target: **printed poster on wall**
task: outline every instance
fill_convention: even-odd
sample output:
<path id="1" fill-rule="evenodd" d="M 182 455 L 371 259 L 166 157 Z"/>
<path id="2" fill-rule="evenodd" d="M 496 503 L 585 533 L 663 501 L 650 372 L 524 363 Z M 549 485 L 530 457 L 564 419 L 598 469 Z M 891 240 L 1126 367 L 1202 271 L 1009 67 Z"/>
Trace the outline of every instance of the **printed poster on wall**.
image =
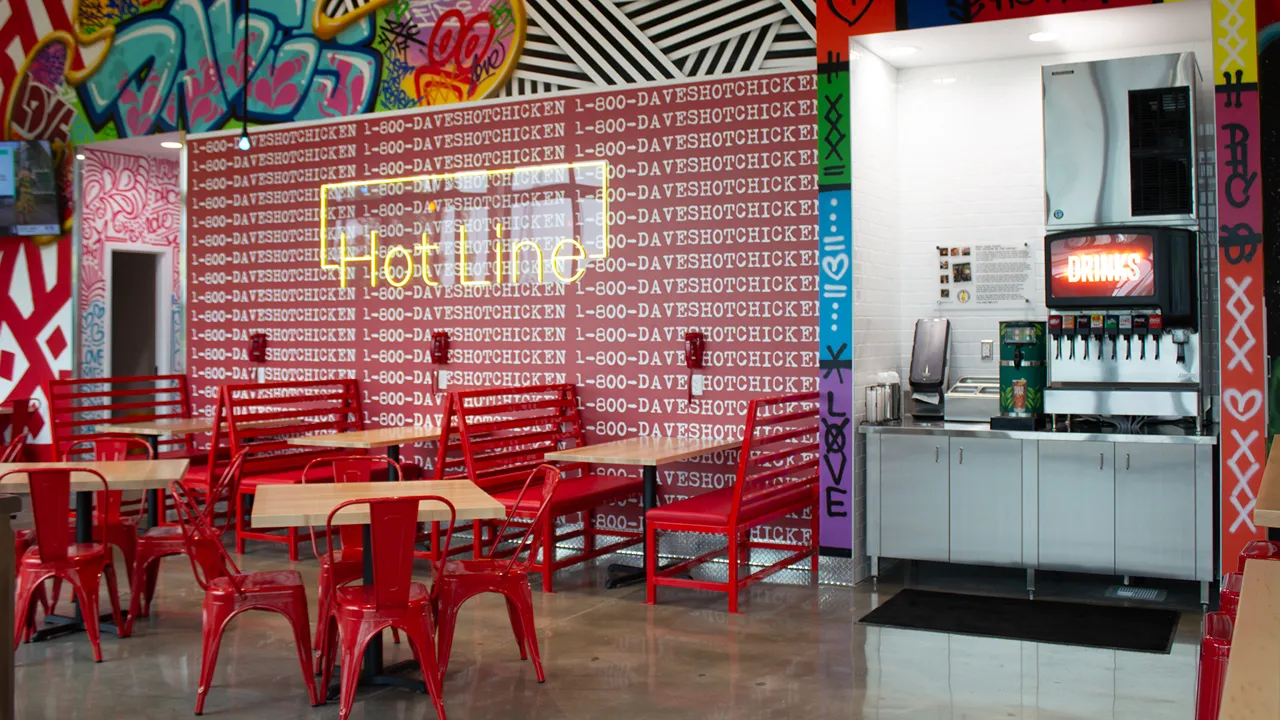
<path id="1" fill-rule="evenodd" d="M 983 243 L 948 246 L 938 246 L 938 265 L 939 289 L 937 303 L 954 309 L 1016 307 L 1026 306 L 1034 292 L 1033 261 L 1031 249 L 1027 244 L 1009 244 Z"/>

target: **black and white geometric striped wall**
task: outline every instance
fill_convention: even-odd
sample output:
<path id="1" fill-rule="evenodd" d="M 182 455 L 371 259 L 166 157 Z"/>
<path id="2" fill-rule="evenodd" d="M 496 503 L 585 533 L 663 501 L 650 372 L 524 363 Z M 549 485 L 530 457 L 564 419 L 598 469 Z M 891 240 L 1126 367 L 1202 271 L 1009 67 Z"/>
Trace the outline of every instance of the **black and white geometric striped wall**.
<path id="1" fill-rule="evenodd" d="M 527 31 L 524 49 L 516 68 L 498 96 L 507 97 L 655 81 L 710 77 L 756 70 L 799 69 L 816 67 L 815 0 L 525 0 Z"/>

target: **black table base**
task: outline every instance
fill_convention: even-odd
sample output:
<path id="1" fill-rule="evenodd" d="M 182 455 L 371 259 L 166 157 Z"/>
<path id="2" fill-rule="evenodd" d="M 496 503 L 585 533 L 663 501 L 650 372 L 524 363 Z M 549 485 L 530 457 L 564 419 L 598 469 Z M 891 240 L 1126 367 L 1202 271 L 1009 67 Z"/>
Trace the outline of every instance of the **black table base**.
<path id="1" fill-rule="evenodd" d="M 639 566 L 627 564 L 611 564 L 607 569 L 609 577 L 605 584 L 606 589 L 613 589 L 645 582 L 647 578 L 645 564 L 648 558 L 647 533 L 645 526 L 646 519 L 642 518 L 641 526 L 644 540 L 641 545 L 642 553 L 641 562 Z M 642 467 L 643 487 L 643 508 L 647 517 L 647 511 L 657 506 L 657 466 L 647 465 Z"/>

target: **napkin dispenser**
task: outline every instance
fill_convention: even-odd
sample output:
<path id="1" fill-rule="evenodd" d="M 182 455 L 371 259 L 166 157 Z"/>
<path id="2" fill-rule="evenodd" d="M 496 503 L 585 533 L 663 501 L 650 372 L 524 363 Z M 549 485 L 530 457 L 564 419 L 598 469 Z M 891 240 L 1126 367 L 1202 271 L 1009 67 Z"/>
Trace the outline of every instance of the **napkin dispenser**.
<path id="1" fill-rule="evenodd" d="M 944 393 L 949 377 L 949 360 L 951 325 L 949 320 L 941 318 L 918 319 L 916 324 L 912 351 L 909 381 L 911 388 L 911 414 L 915 419 L 930 420 L 941 420 L 944 415 Z"/>

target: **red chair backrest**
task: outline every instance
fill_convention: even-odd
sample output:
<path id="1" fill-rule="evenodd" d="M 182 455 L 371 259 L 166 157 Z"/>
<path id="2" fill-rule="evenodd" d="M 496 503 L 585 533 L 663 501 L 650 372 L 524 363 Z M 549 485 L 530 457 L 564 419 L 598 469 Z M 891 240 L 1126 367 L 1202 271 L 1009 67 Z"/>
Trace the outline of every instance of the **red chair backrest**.
<path id="1" fill-rule="evenodd" d="M 147 442 L 135 436 L 103 434 L 91 439 L 79 440 L 67 446 L 64 452 L 64 458 L 73 458 L 77 455 L 91 453 L 92 460 L 98 462 L 123 461 L 131 459 L 154 459 L 153 450 Z M 108 522 L 118 522 L 123 515 L 123 491 L 110 491 L 102 495 L 97 495 L 96 502 L 105 504 Z M 142 503 L 136 501 L 129 517 L 140 517 L 143 509 Z"/>
<path id="2" fill-rule="evenodd" d="M 818 430 L 818 392 L 812 392 L 763 398 L 751 401 L 749 405 L 743 443 L 740 454 L 730 521 L 736 523 L 742 506 L 760 495 L 775 492 L 782 486 L 793 488 L 808 486 L 817 487 L 819 471 Z"/>
<path id="3" fill-rule="evenodd" d="M 542 501 L 528 528 L 510 556 L 505 572 L 516 570 L 527 572 L 531 566 L 539 544 L 545 540 L 539 533 L 540 521 L 548 510 L 562 476 L 561 472 L 558 468 L 543 464 L 530 473 L 512 507 L 519 507 L 525 495 L 530 492 L 531 488 L 538 487 L 541 493 Z M 488 558 L 495 558 L 500 545 L 506 537 L 507 528 L 515 517 L 515 513 L 509 513 L 505 519 L 488 551 Z M 519 560 L 523 553 L 525 560 Z M 529 518 L 522 518 L 522 523 Z"/>
<path id="4" fill-rule="evenodd" d="M 393 467 L 398 478 L 403 478 L 401 465 L 385 456 L 344 456 L 332 458 L 317 458 L 308 463 L 301 474 L 303 484 L 325 481 L 316 478 L 312 468 L 331 463 L 334 483 L 361 482 L 370 482 L 375 468 L 380 465 L 389 472 Z M 351 550 L 363 548 L 363 532 L 359 526 L 349 525 L 341 525 L 339 529 L 340 548 Z M 321 555 L 316 540 L 314 528 L 311 532 L 312 548 L 318 559 Z"/>
<path id="5" fill-rule="evenodd" d="M 222 502 L 227 503 L 225 528 L 229 528 L 233 525 L 235 496 L 240 482 L 245 452 L 241 452 L 233 457 L 229 463 L 223 468 L 216 481 L 208 488 L 202 513 L 210 526 L 215 526 L 216 513 L 218 504 Z"/>
<path id="6" fill-rule="evenodd" d="M 25 454 L 26 444 L 26 434 L 20 432 L 7 444 L 0 455 L 0 462 L 8 463 L 15 462 L 21 462 Z"/>
<path id="7" fill-rule="evenodd" d="M 326 521 L 326 533 L 331 563 L 336 552 L 333 539 L 334 517 L 344 509 L 356 505 L 368 505 L 371 547 L 365 551 L 372 554 L 375 605 L 377 609 L 393 609 L 406 607 L 412 581 L 412 568 L 418 524 L 419 503 L 425 501 L 440 502 L 448 508 L 450 516 L 444 547 L 449 547 L 456 518 L 456 510 L 453 504 L 445 498 L 433 494 L 401 497 L 355 499 L 342 502 L 331 511 Z M 432 565 L 437 577 L 442 570 L 444 559 L 442 554 Z"/>
<path id="8" fill-rule="evenodd" d="M 208 590 L 212 582 L 221 578 L 229 578 L 233 587 L 239 595 L 243 593 L 236 579 L 241 573 L 222 543 L 219 536 L 207 521 L 185 490 L 179 480 L 170 484 L 170 492 L 173 497 L 183 534 L 184 544 L 196 578 L 202 589 Z"/>
<path id="9" fill-rule="evenodd" d="M 67 510 L 71 504 L 71 478 L 72 472 L 95 477 L 100 481 L 104 494 L 108 489 L 107 480 L 95 470 L 75 468 L 56 468 L 36 470 L 13 470 L 0 475 L 0 481 L 11 475 L 24 474 L 28 476 L 29 492 L 35 529 L 36 543 L 39 547 L 41 560 L 52 562 L 65 561 L 68 556 L 68 549 L 74 540 L 74 532 L 67 520 Z M 97 503 L 98 522 L 103 524 L 107 522 L 106 509 L 103 503 Z"/>
<path id="10" fill-rule="evenodd" d="M 59 380 L 51 380 L 46 384 L 54 460 L 65 460 L 65 449 L 73 443 L 111 433 L 97 429 L 101 426 L 150 420 L 190 417 L 191 404 L 187 376 L 178 374 L 145 376 L 124 376 Z M 159 442 L 161 452 L 194 450 L 194 437 L 189 435 L 162 438 Z"/>
<path id="11" fill-rule="evenodd" d="M 461 391 L 452 392 L 447 398 L 441 422 L 441 435 L 436 465 L 436 478 L 465 477 L 487 491 L 496 492 L 519 488 L 534 470 L 544 463 L 544 453 L 553 450 L 584 445 L 585 439 L 574 386 L 570 384 L 556 384 Z M 561 466 L 564 473 L 586 469 L 583 464 Z"/>

